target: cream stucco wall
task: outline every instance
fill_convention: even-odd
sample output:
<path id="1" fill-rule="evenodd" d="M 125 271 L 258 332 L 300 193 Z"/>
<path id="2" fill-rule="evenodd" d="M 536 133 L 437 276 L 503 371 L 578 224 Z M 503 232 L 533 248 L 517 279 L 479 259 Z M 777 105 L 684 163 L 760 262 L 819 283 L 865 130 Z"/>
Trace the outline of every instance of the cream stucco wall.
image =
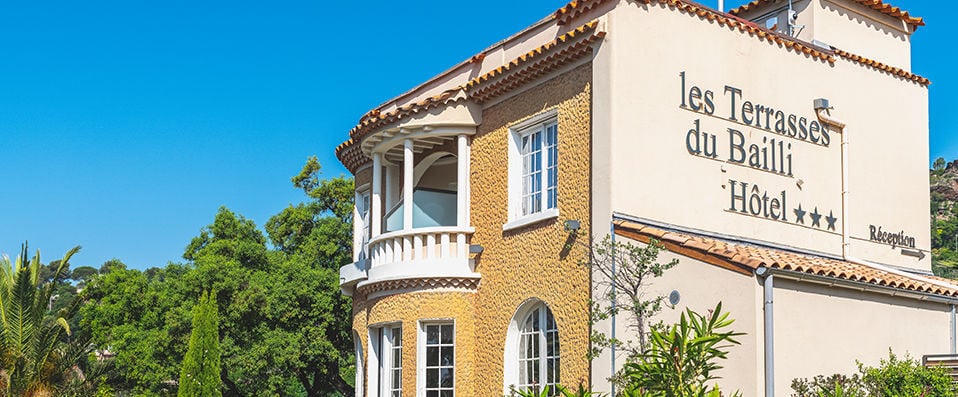
<path id="1" fill-rule="evenodd" d="M 812 38 L 844 50 L 863 55 L 906 70 L 911 70 L 910 33 L 906 24 L 899 18 L 888 16 L 848 0 L 814 0 L 815 23 L 809 27 Z"/>
<path id="2" fill-rule="evenodd" d="M 912 358 L 920 360 L 923 354 L 946 354 L 950 352 L 950 306 L 943 304 L 794 281 L 779 279 L 774 280 L 775 361 L 776 395 L 789 395 L 791 380 L 797 378 L 810 378 L 816 375 L 838 373 L 851 374 L 857 371 L 856 360 L 868 365 L 877 366 L 881 358 L 888 358 L 889 347 L 898 355 L 910 354 Z"/>
<path id="3" fill-rule="evenodd" d="M 609 80 L 607 115 L 596 115 L 609 121 L 596 134 L 609 134 L 610 189 L 607 194 L 611 210 L 677 225 L 763 241 L 836 256 L 842 254 L 842 227 L 848 227 L 851 255 L 887 264 L 926 271 L 930 269 L 930 257 L 921 260 L 900 254 L 900 248 L 869 241 L 869 224 L 916 238 L 916 249 L 929 250 L 927 158 L 927 88 L 840 58 L 832 64 L 662 5 L 623 2 L 607 16 L 609 33 L 599 57 L 607 57 L 608 75 L 595 77 Z M 745 100 L 783 111 L 783 116 L 817 122 L 812 100 L 826 97 L 835 108 L 831 116 L 847 123 L 849 178 L 847 218 L 842 215 L 842 133 L 829 128 L 827 141 L 815 143 L 770 131 L 760 126 L 742 124 L 741 107 Z M 731 128 L 741 132 L 734 140 L 768 150 L 768 163 L 760 152 L 760 168 L 729 161 L 741 159 L 738 149 L 731 149 Z M 714 158 L 691 154 L 687 146 L 688 131 L 697 127 L 700 132 L 716 139 Z M 742 200 L 733 202 L 732 191 L 741 196 L 741 182 L 748 183 L 746 197 L 760 205 L 759 215 L 741 213 Z M 790 172 L 771 171 L 771 139 L 781 143 L 776 158 L 791 158 Z M 714 112 L 692 110 L 693 88 L 712 98 Z M 781 199 L 784 190 L 784 204 L 771 211 L 772 199 Z M 800 224 L 795 211 L 799 205 L 806 214 Z M 736 121 L 731 121 L 733 96 L 736 103 Z M 813 225 L 811 212 L 821 215 L 818 225 Z M 835 217 L 834 228 L 828 228 L 827 217 Z M 726 90 L 726 86 L 741 90 L 741 96 Z M 769 115 L 774 130 L 775 113 Z"/>
<path id="4" fill-rule="evenodd" d="M 648 297 L 667 296 L 674 290 L 679 292 L 681 299 L 674 308 L 664 308 L 651 322 L 662 321 L 667 324 L 676 323 L 686 308 L 704 314 L 715 307 L 718 302 L 722 302 L 723 308 L 735 321 L 729 329 L 746 334 L 736 339 L 742 344 L 729 349 L 729 359 L 721 364 L 725 367 L 717 373 L 722 378 L 717 381 L 724 391 L 741 391 L 744 396 L 759 396 L 763 388 L 763 351 L 761 343 L 763 339 L 763 318 L 761 289 L 755 278 L 711 265 L 704 262 L 663 250 L 659 257 L 659 263 L 666 263 L 676 258 L 679 263 L 659 278 L 653 279 L 646 291 Z M 609 392 L 611 388 L 606 380 L 612 375 L 610 351 L 606 350 L 593 363 L 593 381 L 596 391 Z M 616 338 L 633 342 L 637 341 L 637 333 L 629 325 L 634 323 L 624 313 L 617 317 Z M 596 325 L 596 329 L 611 337 L 610 321 L 604 321 Z M 626 357 L 620 353 L 616 359 L 617 370 L 624 364 Z M 618 242 L 628 241 L 634 244 L 642 244 L 619 237 Z M 596 299 L 601 299 L 601 292 Z"/>

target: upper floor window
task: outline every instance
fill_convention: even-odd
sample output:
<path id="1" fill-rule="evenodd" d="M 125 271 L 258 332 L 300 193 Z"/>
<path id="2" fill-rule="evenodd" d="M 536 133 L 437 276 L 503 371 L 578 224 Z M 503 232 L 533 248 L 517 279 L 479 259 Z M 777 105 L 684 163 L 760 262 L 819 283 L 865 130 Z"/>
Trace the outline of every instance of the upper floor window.
<path id="1" fill-rule="evenodd" d="M 509 193 L 510 198 L 509 209 L 510 213 L 509 222 L 503 228 L 517 227 L 536 221 L 557 216 L 558 190 L 558 127 L 556 110 L 552 110 L 536 116 L 512 128 L 510 136 Z"/>
<path id="2" fill-rule="evenodd" d="M 368 258 L 368 251 L 367 243 L 369 242 L 371 231 L 371 221 L 370 217 L 371 209 L 370 192 L 367 187 L 362 190 L 357 192 L 355 196 L 355 207 L 354 222 L 355 226 L 354 231 L 354 249 L 357 249 L 354 260 L 362 260 Z"/>

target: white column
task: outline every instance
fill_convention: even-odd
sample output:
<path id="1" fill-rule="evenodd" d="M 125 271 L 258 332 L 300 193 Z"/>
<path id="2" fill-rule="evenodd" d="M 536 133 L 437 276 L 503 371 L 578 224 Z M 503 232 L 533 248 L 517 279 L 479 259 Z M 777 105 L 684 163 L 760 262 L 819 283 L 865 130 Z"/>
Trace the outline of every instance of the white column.
<path id="1" fill-rule="evenodd" d="M 403 230 L 409 230 L 413 228 L 413 187 L 414 163 L 413 140 L 406 138 L 404 142 L 403 181 Z"/>
<path id="2" fill-rule="evenodd" d="M 373 172 L 370 205 L 371 238 L 378 236 L 381 232 L 382 212 L 381 192 L 382 188 L 382 153 L 373 153 Z"/>
<path id="3" fill-rule="evenodd" d="M 463 134 L 458 136 L 457 171 L 457 225 L 460 227 L 468 227 L 470 222 L 470 146 L 469 137 Z"/>

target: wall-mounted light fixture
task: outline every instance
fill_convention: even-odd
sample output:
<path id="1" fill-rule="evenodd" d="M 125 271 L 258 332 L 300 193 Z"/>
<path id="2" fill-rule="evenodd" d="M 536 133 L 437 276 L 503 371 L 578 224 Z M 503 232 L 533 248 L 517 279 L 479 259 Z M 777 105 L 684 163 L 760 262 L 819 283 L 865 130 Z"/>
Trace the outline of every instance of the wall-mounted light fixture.
<path id="1" fill-rule="evenodd" d="M 471 244 L 469 248 L 470 255 L 471 254 L 479 254 L 483 252 L 484 248 L 482 245 L 478 244 Z"/>
<path id="2" fill-rule="evenodd" d="M 574 231 L 578 231 L 580 228 L 580 221 L 578 220 L 566 220 L 564 223 L 564 227 L 565 231 L 569 232 Z"/>

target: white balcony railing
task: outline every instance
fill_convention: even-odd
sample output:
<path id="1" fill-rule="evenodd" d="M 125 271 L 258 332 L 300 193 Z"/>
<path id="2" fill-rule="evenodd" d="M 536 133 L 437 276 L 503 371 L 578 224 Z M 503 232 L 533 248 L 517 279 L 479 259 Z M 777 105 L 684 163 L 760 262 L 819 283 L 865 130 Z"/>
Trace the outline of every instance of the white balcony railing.
<path id="1" fill-rule="evenodd" d="M 374 282 L 384 280 L 402 278 L 437 277 L 476 277 L 470 258 L 469 241 L 475 229 L 469 227 L 431 227 L 404 230 L 383 234 L 369 241 L 370 264 L 366 282 Z"/>

